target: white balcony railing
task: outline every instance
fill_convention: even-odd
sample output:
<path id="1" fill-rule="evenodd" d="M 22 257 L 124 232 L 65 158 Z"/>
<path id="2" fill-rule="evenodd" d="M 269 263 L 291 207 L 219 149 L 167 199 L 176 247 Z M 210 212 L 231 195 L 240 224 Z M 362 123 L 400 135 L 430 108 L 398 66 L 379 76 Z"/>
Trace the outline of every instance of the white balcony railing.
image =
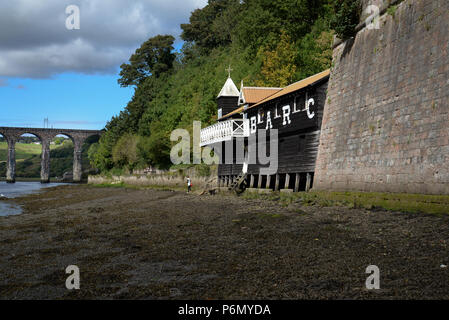
<path id="1" fill-rule="evenodd" d="M 236 137 L 249 137 L 249 119 L 235 119 L 216 123 L 216 124 L 205 128 L 201 130 L 200 146 L 204 146 L 212 144 L 219 142 L 226 141 L 230 140 Z"/>

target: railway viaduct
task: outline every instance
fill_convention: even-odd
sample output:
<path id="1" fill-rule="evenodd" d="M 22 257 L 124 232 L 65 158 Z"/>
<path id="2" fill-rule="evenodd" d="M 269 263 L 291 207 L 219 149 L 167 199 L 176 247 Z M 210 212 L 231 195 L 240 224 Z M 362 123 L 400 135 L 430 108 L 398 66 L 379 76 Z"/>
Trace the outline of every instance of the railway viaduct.
<path id="1" fill-rule="evenodd" d="M 50 180 L 50 142 L 58 135 L 66 135 L 73 141 L 74 147 L 73 178 L 73 182 L 80 182 L 82 174 L 82 145 L 88 137 L 96 135 L 101 135 L 103 131 L 93 130 L 59 129 L 37 128 L 2 127 L 1 127 L 0 128 L 0 133 L 5 139 L 8 145 L 7 170 L 7 174 L 6 179 L 8 183 L 15 183 L 15 169 L 16 165 L 15 152 L 15 145 L 19 138 L 24 134 L 32 134 L 39 138 L 42 146 L 41 167 L 41 183 L 48 183 Z"/>

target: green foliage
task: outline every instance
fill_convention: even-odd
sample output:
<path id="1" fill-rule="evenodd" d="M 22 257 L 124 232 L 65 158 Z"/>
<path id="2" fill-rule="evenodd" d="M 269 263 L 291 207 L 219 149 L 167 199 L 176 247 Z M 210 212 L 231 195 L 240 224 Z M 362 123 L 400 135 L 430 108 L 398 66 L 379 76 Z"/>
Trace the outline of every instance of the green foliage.
<path id="1" fill-rule="evenodd" d="M 123 88 L 132 85 L 137 85 L 150 76 L 158 77 L 163 73 L 168 71 L 172 68 L 175 55 L 171 52 L 174 50 L 173 45 L 175 38 L 170 35 L 158 35 L 158 36 L 151 38 L 142 44 L 129 59 L 130 63 L 121 65 L 120 79 L 117 81 Z"/>
<path id="2" fill-rule="evenodd" d="M 231 36 L 232 30 L 237 20 L 237 15 L 240 4 L 239 0 L 209 0 L 207 5 L 204 8 L 193 11 L 190 17 L 188 24 L 181 24 L 182 31 L 181 38 L 186 41 L 193 42 L 205 51 L 208 51 L 219 46 L 229 44 L 231 41 Z"/>
<path id="3" fill-rule="evenodd" d="M 335 15 L 331 22 L 332 27 L 335 31 L 338 37 L 343 40 L 347 39 L 355 35 L 355 29 L 359 23 L 361 11 L 361 5 L 360 0 L 335 0 L 334 5 Z"/>
<path id="4" fill-rule="evenodd" d="M 258 55 L 262 57 L 261 79 L 257 81 L 257 86 L 280 87 L 285 87 L 293 81 L 297 68 L 295 63 L 296 57 L 296 50 L 290 38 L 285 31 L 282 31 L 280 39 L 275 49 L 266 51 L 260 50 Z"/>
<path id="5" fill-rule="evenodd" d="M 301 39 L 299 43 L 298 56 L 297 60 L 298 70 L 296 74 L 296 79 L 302 79 L 313 75 L 322 71 L 330 68 L 332 63 L 332 45 L 334 32 L 329 29 L 327 21 L 324 19 L 318 19 L 313 27 L 311 32 Z"/>
<path id="6" fill-rule="evenodd" d="M 93 147 L 88 157 L 94 167 L 106 173 L 114 168 L 138 168 L 150 165 L 162 168 L 170 167 L 169 151 L 172 145 L 169 138 L 172 130 L 182 128 L 192 131 L 192 122 L 199 119 L 204 127 L 217 120 L 216 97 L 226 79 L 226 69 L 230 63 L 233 69 L 232 78 L 237 85 L 242 79 L 245 86 L 265 85 L 270 86 L 284 86 L 329 68 L 332 55 L 331 49 L 333 33 L 330 29 L 330 21 L 333 17 L 333 0 L 209 0 L 206 6 L 193 12 L 188 23 L 181 25 L 184 44 L 180 53 L 173 53 L 173 36 L 158 36 L 148 39 L 130 58 L 129 64 L 122 64 L 119 82 L 122 86 L 135 86 L 134 95 L 122 112 L 109 121 L 98 145 Z M 137 137 L 132 161 L 118 147 L 128 148 L 125 142 L 130 136 Z"/>
<path id="7" fill-rule="evenodd" d="M 137 153 L 143 164 L 147 166 L 152 165 L 161 168 L 168 168 L 170 165 L 170 146 L 168 134 L 161 130 L 158 130 L 158 128 L 161 124 L 158 122 L 152 124 L 154 132 L 151 136 L 147 137 L 140 137 L 139 141 L 137 145 Z"/>
<path id="8" fill-rule="evenodd" d="M 398 7 L 396 6 L 398 5 L 392 5 L 394 6 L 390 6 L 387 10 L 387 13 L 393 17 L 394 18 Z"/>
<path id="9" fill-rule="evenodd" d="M 123 168 L 125 167 L 131 170 L 135 168 L 138 163 L 137 148 L 138 136 L 128 133 L 119 138 L 119 139 L 115 145 L 112 150 L 112 155 L 113 161 L 116 167 Z"/>

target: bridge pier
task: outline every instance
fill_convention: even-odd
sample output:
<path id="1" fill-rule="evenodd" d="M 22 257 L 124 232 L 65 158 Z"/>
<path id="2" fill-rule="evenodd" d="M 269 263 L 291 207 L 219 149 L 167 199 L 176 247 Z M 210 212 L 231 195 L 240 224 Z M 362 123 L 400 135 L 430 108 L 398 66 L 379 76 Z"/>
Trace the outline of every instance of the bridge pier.
<path id="1" fill-rule="evenodd" d="M 6 182 L 9 183 L 14 183 L 15 181 L 16 162 L 15 155 L 15 145 L 16 141 L 13 139 L 7 139 L 8 146 L 7 165 Z"/>
<path id="2" fill-rule="evenodd" d="M 59 129 L 39 128 L 1 127 L 0 128 L 0 134 L 4 137 L 8 144 L 7 174 L 6 181 L 14 184 L 16 176 L 16 163 L 15 148 L 17 140 L 24 134 L 32 134 L 39 138 L 42 145 L 41 168 L 41 182 L 46 183 L 50 182 L 50 143 L 54 137 L 61 134 L 70 137 L 74 144 L 73 180 L 73 182 L 81 182 L 82 174 L 82 146 L 84 142 L 88 138 L 95 135 L 101 135 L 103 131 L 95 130 Z"/>
<path id="3" fill-rule="evenodd" d="M 42 142 L 42 147 L 41 166 L 41 183 L 49 183 L 50 181 L 50 139 L 42 139 L 41 144 Z"/>
<path id="4" fill-rule="evenodd" d="M 82 141 L 75 141 L 74 144 L 74 148 L 73 169 L 73 182 L 77 183 L 81 182 L 82 178 Z"/>

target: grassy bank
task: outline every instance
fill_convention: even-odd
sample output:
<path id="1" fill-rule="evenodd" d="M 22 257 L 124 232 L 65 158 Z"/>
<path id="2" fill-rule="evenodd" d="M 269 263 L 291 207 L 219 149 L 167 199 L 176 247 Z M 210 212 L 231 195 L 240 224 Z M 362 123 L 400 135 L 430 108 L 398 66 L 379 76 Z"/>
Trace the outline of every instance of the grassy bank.
<path id="1" fill-rule="evenodd" d="M 24 143 L 16 143 L 15 149 L 16 151 L 16 160 L 21 160 L 28 159 L 34 156 L 35 155 L 40 155 L 41 153 L 42 147 L 40 144 Z M 8 147 L 7 142 L 3 141 L 4 142 L 0 142 L 0 162 L 3 162 L 7 160 L 7 155 Z M 51 145 L 51 149 L 54 149 L 55 145 Z"/>

